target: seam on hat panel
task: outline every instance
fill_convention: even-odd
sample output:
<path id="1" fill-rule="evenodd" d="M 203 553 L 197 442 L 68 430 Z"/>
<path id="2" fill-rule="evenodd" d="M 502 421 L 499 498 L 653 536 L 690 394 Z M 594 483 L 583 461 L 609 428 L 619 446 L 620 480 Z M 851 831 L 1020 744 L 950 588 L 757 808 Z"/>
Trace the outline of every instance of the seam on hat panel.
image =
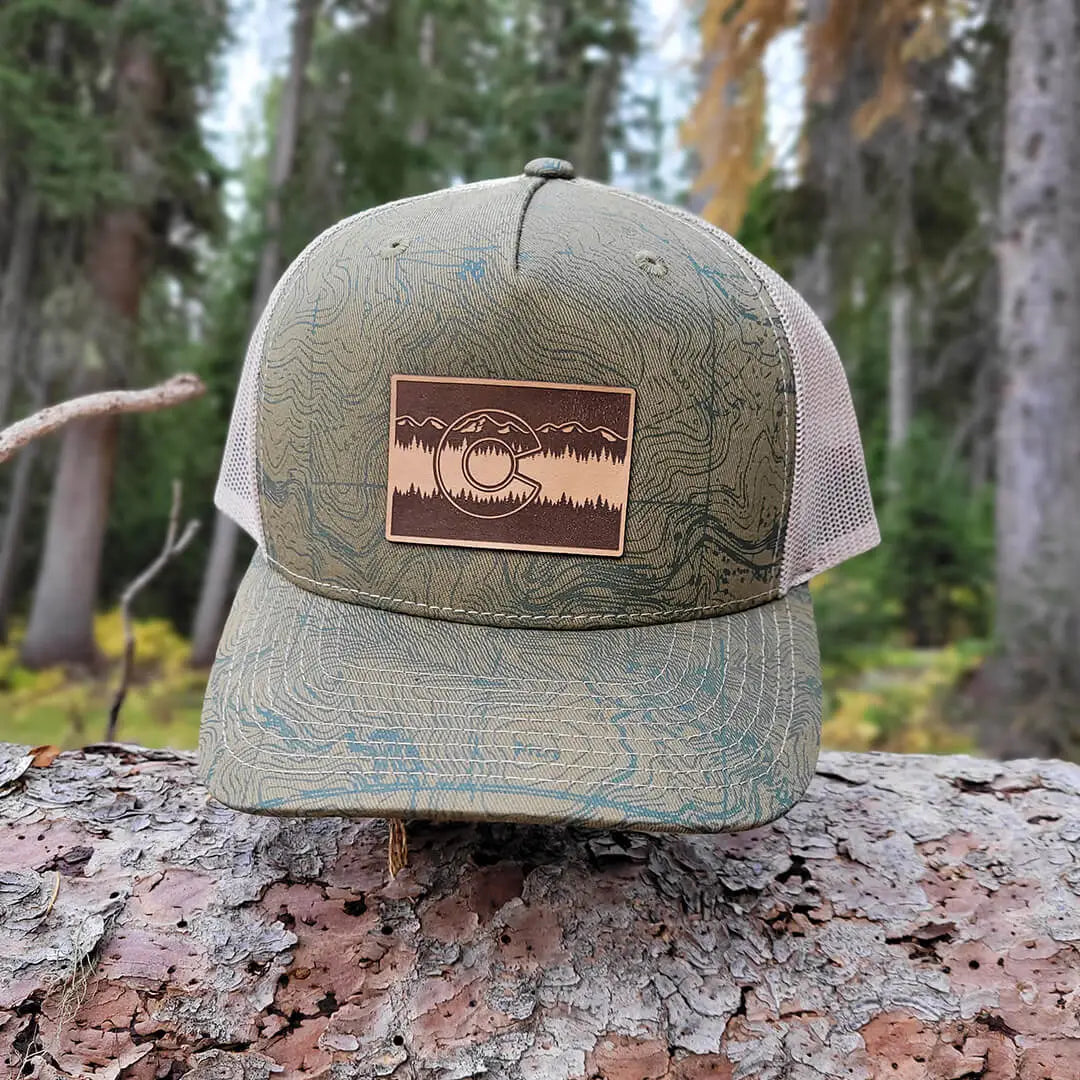
<path id="1" fill-rule="evenodd" d="M 801 418 L 799 386 L 800 380 L 796 362 L 796 352 L 790 322 L 766 275 L 762 274 L 758 267 L 764 265 L 751 253 L 742 249 L 766 289 L 782 327 L 787 349 L 786 357 L 792 380 L 792 393 L 795 399 L 795 411 L 794 422 L 790 423 L 788 400 L 789 395 L 785 392 L 783 396 L 785 432 L 785 469 L 787 473 L 784 511 L 782 528 L 778 529 L 777 542 L 774 548 L 774 559 L 779 558 L 778 588 L 781 594 L 786 592 L 785 585 L 786 543 L 794 497 L 795 477 L 798 471 L 799 438 Z M 734 238 L 718 229 L 718 234 L 723 242 L 738 249 L 742 248 Z M 785 554 L 780 555 L 781 546 Z"/>
<path id="2" fill-rule="evenodd" d="M 388 596 L 324 582 L 293 571 L 264 551 L 267 562 L 278 568 L 285 577 L 360 598 L 378 600 L 452 614 L 502 618 L 525 621 L 563 621 L 568 622 L 588 620 L 649 619 L 672 615 L 698 613 L 702 615 L 710 613 L 719 614 L 738 605 L 745 605 L 755 600 L 779 597 L 777 587 L 743 598 L 739 598 L 719 604 L 698 606 L 646 612 L 622 612 L 606 614 L 597 613 L 572 615 L 532 615 L 441 606 L 413 600 Z"/>
<path id="3" fill-rule="evenodd" d="M 525 217 L 533 198 L 546 181 L 543 177 L 535 179 L 527 191 L 521 207 L 515 232 L 513 248 L 513 266 L 515 274 L 520 270 L 519 259 L 521 241 L 524 229 Z"/>
<path id="4" fill-rule="evenodd" d="M 796 345 L 792 324 L 785 307 L 781 304 L 770 280 L 770 275 L 782 284 L 786 284 L 774 270 L 752 253 L 747 252 L 751 262 L 757 266 L 759 274 L 768 290 L 781 320 L 788 343 L 794 388 L 795 406 L 794 440 L 795 444 L 794 461 L 788 486 L 787 503 L 787 514 L 785 520 L 784 554 L 781 567 L 780 586 L 785 592 L 815 575 L 810 574 L 799 581 L 790 580 L 788 573 L 789 554 L 786 534 L 791 527 L 791 517 L 795 502 L 795 480 L 800 474 L 800 453 L 805 451 L 805 440 L 803 436 L 803 418 L 804 400 L 802 389 L 805 384 L 805 375 L 799 361 L 800 351 Z"/>

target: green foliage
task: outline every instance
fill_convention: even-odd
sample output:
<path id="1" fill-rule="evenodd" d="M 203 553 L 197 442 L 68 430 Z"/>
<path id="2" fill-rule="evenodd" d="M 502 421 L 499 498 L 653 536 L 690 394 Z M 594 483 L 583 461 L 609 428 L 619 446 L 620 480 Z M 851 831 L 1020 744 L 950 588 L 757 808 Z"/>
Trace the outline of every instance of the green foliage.
<path id="1" fill-rule="evenodd" d="M 880 593 L 897 606 L 902 624 L 915 645 L 930 646 L 969 636 L 987 637 L 990 628 L 993 564 L 993 510 L 990 491 L 975 489 L 943 438 L 925 423 L 918 423 L 895 463 L 895 492 L 889 495 L 881 523 L 886 545 L 876 562 Z"/>
<path id="2" fill-rule="evenodd" d="M 96 107 L 93 98 L 94 77 L 101 72 L 96 56 L 100 48 L 101 14 L 90 0 L 15 0 L 0 7 L 0 161 L 16 164 L 53 212 L 63 218 L 89 213 L 98 199 L 119 197 L 122 180 L 113 165 L 109 144 L 113 129 L 110 117 Z"/>
<path id="3" fill-rule="evenodd" d="M 103 204 L 150 200 L 158 211 L 171 203 L 174 211 L 202 229 L 217 221 L 216 190 L 221 170 L 204 146 L 197 122 L 204 92 L 212 85 L 213 65 L 226 32 L 225 3 L 184 0 L 101 3 L 97 0 L 12 0 L 0 7 L 0 160 L 17 165 L 24 182 L 36 189 L 54 219 L 83 219 Z M 157 117 L 158 133 L 141 133 L 156 165 L 153 190 L 136 190 L 125 162 L 133 136 L 122 120 L 124 93 L 116 84 L 117 63 L 135 39 L 145 39 L 161 71 L 163 90 Z"/>
<path id="4" fill-rule="evenodd" d="M 33 672 L 18 665 L 18 627 L 10 644 L 0 648 L 0 740 L 34 745 L 52 743 L 68 749 L 104 738 L 109 708 L 113 699 L 123 646 L 122 625 L 118 610 L 97 616 L 94 632 L 108 664 L 105 670 L 94 676 L 57 667 Z M 194 747 L 207 675 L 188 667 L 189 646 L 166 619 L 148 619 L 135 623 L 136 659 L 134 678 L 120 715 L 116 738 L 151 746 Z"/>
<path id="5" fill-rule="evenodd" d="M 357 18 L 354 3 L 335 3 L 336 21 L 320 25 L 295 173 L 286 202 L 285 252 L 292 255 L 317 232 L 340 217 L 380 203 L 464 181 L 516 174 L 528 159 L 541 155 L 573 157 L 582 133 L 590 82 L 598 72 L 613 70 L 616 82 L 637 48 L 632 0 L 397 0 Z M 616 93 L 596 132 L 604 162 L 623 140 Z"/>
<path id="6" fill-rule="evenodd" d="M 815 583 L 815 610 L 823 658 L 840 675 L 863 666 L 867 647 L 882 644 L 923 648 L 942 646 L 951 641 L 987 638 L 992 615 L 993 527 L 991 492 L 975 488 L 942 439 L 921 422 L 896 462 L 897 471 L 879 517 L 883 540 L 880 547 L 824 574 Z"/>
<path id="7" fill-rule="evenodd" d="M 919 650 L 880 646 L 863 651 L 859 670 L 841 678 L 826 664 L 826 716 L 821 737 L 826 748 L 850 750 L 876 750 L 905 753 L 946 753 L 969 752 L 974 748 L 970 735 L 957 729 L 952 719 L 955 696 L 988 653 L 986 641 L 964 640 L 938 650 Z"/>
<path id="8" fill-rule="evenodd" d="M 749 193 L 748 206 L 739 228 L 737 239 L 750 251 L 788 280 L 793 275 L 797 259 L 809 255 L 819 238 L 823 211 L 823 193 L 804 183 L 789 187 L 775 171 L 770 171 Z"/>

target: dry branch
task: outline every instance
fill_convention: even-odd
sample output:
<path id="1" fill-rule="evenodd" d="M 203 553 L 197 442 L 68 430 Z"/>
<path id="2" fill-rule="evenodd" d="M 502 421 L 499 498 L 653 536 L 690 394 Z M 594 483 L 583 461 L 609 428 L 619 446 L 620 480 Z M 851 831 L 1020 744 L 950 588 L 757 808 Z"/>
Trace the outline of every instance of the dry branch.
<path id="1" fill-rule="evenodd" d="M 182 491 L 182 484 L 175 478 L 172 485 L 172 500 L 164 544 L 157 558 L 124 589 L 120 602 L 123 629 L 124 645 L 119 683 L 111 706 L 105 735 L 106 741 L 112 741 L 115 737 L 119 714 L 127 693 L 134 661 L 135 641 L 131 615 L 131 605 L 140 591 L 151 582 L 171 559 L 183 552 L 198 531 L 199 522 L 194 519 L 188 521 L 181 536 L 177 537 Z"/>
<path id="2" fill-rule="evenodd" d="M 52 433 L 76 419 L 126 413 L 157 411 L 174 406 L 203 395 L 207 388 L 198 376 L 188 373 L 174 376 L 162 384 L 141 390 L 115 390 L 89 394 L 47 407 L 11 425 L 0 433 L 0 463 L 7 460 L 31 441 Z"/>
<path id="3" fill-rule="evenodd" d="M 409 824 L 411 863 L 390 881 L 385 866 L 386 826 L 370 821 L 253 817 L 209 801 L 188 754 L 106 745 L 61 754 L 48 768 L 31 768 L 23 748 L 0 746 L 0 1061 L 39 1077 L 291 1078 L 434 1080 L 596 1080 L 905 1080 L 1075 1080 L 1080 1073 L 1080 767 L 1059 762 L 989 762 L 960 757 L 824 754 L 807 798 L 784 820 L 742 835 L 665 837 L 534 827 Z"/>

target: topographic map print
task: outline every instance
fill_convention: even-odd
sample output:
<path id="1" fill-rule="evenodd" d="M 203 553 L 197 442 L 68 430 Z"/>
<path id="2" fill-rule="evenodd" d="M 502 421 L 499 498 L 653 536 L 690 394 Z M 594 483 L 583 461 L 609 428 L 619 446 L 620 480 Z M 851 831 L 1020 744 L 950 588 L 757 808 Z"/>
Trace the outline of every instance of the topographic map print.
<path id="1" fill-rule="evenodd" d="M 386 536 L 396 541 L 610 555 L 622 553 L 635 396 L 631 389 L 480 379 L 444 379 L 396 375 L 392 379 Z"/>

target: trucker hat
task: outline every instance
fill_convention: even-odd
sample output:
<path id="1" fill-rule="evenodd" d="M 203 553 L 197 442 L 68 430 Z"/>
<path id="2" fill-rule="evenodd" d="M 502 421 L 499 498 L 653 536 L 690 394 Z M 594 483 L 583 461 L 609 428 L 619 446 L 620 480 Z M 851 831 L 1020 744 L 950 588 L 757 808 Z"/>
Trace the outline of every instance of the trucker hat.
<path id="1" fill-rule="evenodd" d="M 686 212 L 575 176 L 569 162 L 547 158 L 530 162 L 519 176 L 454 187 L 364 211 L 326 230 L 295 259 L 273 291 L 247 351 L 216 494 L 216 504 L 258 542 L 223 632 L 206 693 L 200 738 L 200 771 L 212 795 L 232 808 L 262 813 L 515 821 L 677 831 L 736 830 L 771 821 L 801 797 L 814 771 L 820 739 L 822 687 L 808 579 L 879 542 L 859 434 L 843 369 L 823 326 L 794 291 L 728 235 Z"/>

